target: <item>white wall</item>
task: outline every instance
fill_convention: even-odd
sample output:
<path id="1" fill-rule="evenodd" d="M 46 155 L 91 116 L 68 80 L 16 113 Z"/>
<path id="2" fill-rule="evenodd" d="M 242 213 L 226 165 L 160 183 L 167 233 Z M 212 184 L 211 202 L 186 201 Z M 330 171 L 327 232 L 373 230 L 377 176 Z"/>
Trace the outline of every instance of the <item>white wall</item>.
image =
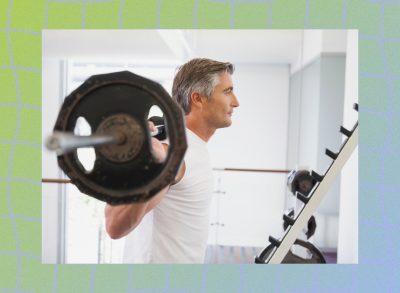
<path id="1" fill-rule="evenodd" d="M 316 169 L 317 165 L 318 139 L 319 123 L 318 119 L 320 104 L 320 93 L 321 89 L 320 84 L 320 61 L 317 62 L 308 66 L 299 73 L 299 77 L 302 83 L 300 86 L 301 91 L 300 94 L 300 115 L 299 125 L 300 131 L 297 144 L 293 146 L 298 151 L 297 164 L 299 166 L 308 166 L 306 167 Z"/>
<path id="2" fill-rule="evenodd" d="M 321 75 L 320 104 L 318 122 L 319 126 L 318 135 L 317 164 L 317 171 L 325 173 L 333 160 L 325 154 L 325 149 L 327 148 L 334 152 L 338 152 L 342 144 L 342 135 L 339 131 L 343 118 L 344 105 L 345 63 L 345 56 L 333 56 L 329 55 L 321 58 Z M 329 214 L 335 213 L 338 217 L 339 206 L 340 184 L 340 175 L 338 177 L 321 203 L 318 209 L 319 212 Z M 338 245 L 335 242 L 335 247 Z"/>
<path id="3" fill-rule="evenodd" d="M 316 169 L 317 163 L 317 155 L 316 157 L 318 142 L 318 123 L 316 123 L 319 111 L 319 100 L 320 84 L 319 63 L 317 64 L 307 64 L 302 71 L 298 70 L 291 75 L 290 84 L 290 89 L 288 127 L 287 164 L 286 168 L 290 170 L 299 169 Z M 301 205 L 291 193 L 287 190 L 285 209 L 295 208 L 296 210 L 300 209 Z"/>
<path id="4" fill-rule="evenodd" d="M 347 31 L 345 30 L 324 30 L 323 32 L 322 47 L 323 52 L 328 53 L 343 53 L 347 51 Z"/>
<path id="5" fill-rule="evenodd" d="M 65 186 L 57 184 L 42 184 L 42 263 L 54 263 L 62 261 L 62 255 L 60 239 L 61 235 L 60 227 L 62 226 L 62 212 L 60 209 L 60 200 L 61 202 L 60 191 Z M 42 87 L 42 97 L 52 97 L 43 101 L 42 106 L 42 142 L 52 131 L 53 123 L 56 119 L 60 105 L 60 100 L 62 88 L 62 84 L 60 78 L 60 72 L 62 68 L 60 59 L 43 58 Z M 61 173 L 58 167 L 56 155 L 43 148 L 42 155 L 42 178 L 61 178 Z"/>
<path id="6" fill-rule="evenodd" d="M 311 169 L 323 175 L 331 163 L 331 159 L 325 155 L 325 147 L 337 153 L 341 145 L 342 139 L 339 129 L 343 119 L 344 82 L 345 70 L 345 55 L 341 52 L 345 51 L 346 40 L 343 40 L 347 33 L 338 31 L 306 31 L 304 36 L 303 56 L 299 59 L 304 61 L 304 67 L 298 67 L 293 71 L 291 83 L 289 127 L 288 163 L 287 168 Z M 336 249 L 338 236 L 339 199 L 340 193 L 340 178 L 338 178 L 325 196 L 315 213 L 318 227 L 313 241 L 319 248 L 329 250 Z M 285 205 L 289 208 L 297 205 L 297 209 L 301 206 L 290 194 Z"/>
<path id="7" fill-rule="evenodd" d="M 285 168 L 286 158 L 288 111 L 289 76 L 289 67 L 285 65 L 251 65 L 237 64 L 235 72 L 233 76 L 234 90 L 240 102 L 240 106 L 234 110 L 232 127 L 224 129 L 219 129 L 208 145 L 213 165 L 217 167 L 260 168 Z"/>
<path id="8" fill-rule="evenodd" d="M 316 58 L 323 52 L 333 54 L 341 53 L 345 53 L 347 48 L 346 46 L 347 32 L 343 30 L 320 30 L 307 30 L 303 31 L 303 45 L 300 53 L 297 58 L 297 61 L 292 65 L 291 70 L 292 74 L 298 70 L 302 68 L 311 62 Z"/>
<path id="9" fill-rule="evenodd" d="M 265 169 L 285 169 L 286 161 L 288 110 L 289 76 L 289 65 L 255 65 L 237 64 L 233 79 L 235 91 L 240 103 L 233 116 L 233 123 L 231 127 L 218 130 L 209 143 L 209 150 L 212 161 L 213 167 L 223 167 Z M 284 201 L 286 174 L 237 172 L 215 172 L 216 189 L 222 192 L 215 194 L 213 202 L 209 243 L 214 244 L 263 247 L 268 244 L 268 236 L 280 237 L 282 222 L 281 218 L 284 210 Z"/>
<path id="10" fill-rule="evenodd" d="M 358 147 L 352 155 L 347 163 L 344 167 L 341 174 L 342 181 L 341 188 L 339 229 L 338 250 L 338 263 L 358 263 Z M 358 31 L 352 30 L 348 32 L 347 45 L 347 49 L 348 53 L 346 63 L 345 101 L 344 102 L 344 115 L 343 124 L 346 128 L 351 129 L 358 118 L 357 112 L 352 109 L 353 104 L 358 102 Z"/>

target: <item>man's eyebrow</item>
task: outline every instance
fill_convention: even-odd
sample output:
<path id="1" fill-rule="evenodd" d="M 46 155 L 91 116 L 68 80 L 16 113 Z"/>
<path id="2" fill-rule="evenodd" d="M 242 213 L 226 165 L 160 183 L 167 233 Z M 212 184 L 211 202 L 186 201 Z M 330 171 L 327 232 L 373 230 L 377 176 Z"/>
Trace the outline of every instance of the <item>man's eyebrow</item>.
<path id="1" fill-rule="evenodd" d="M 228 91 L 232 91 L 233 89 L 233 87 L 231 86 L 223 90 L 224 92 Z"/>

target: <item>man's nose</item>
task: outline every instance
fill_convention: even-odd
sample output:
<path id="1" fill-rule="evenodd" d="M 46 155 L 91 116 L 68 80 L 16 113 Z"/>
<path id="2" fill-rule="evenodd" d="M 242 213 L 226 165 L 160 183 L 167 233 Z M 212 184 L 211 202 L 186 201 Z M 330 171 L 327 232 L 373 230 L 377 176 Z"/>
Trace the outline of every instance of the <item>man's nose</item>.
<path id="1" fill-rule="evenodd" d="M 239 102 L 235 94 L 233 94 L 233 96 L 232 103 L 231 103 L 233 107 L 238 107 L 239 106 Z"/>

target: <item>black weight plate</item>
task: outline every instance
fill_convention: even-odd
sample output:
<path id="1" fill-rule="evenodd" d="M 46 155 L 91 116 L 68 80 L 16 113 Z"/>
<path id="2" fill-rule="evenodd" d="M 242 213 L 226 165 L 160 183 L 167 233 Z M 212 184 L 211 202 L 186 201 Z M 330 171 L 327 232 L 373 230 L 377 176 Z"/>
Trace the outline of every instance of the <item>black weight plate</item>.
<path id="1" fill-rule="evenodd" d="M 127 71 L 92 76 L 66 98 L 62 107 L 53 131 L 73 132 L 78 117 L 84 117 L 92 128 L 94 134 L 101 122 L 113 115 L 131 115 L 146 135 L 138 155 L 128 161 L 120 163 L 109 160 L 97 149 L 95 165 L 91 172 L 87 172 L 80 163 L 76 151 L 58 157 L 58 163 L 61 168 L 78 188 L 82 192 L 112 204 L 146 201 L 173 181 L 180 165 L 187 147 L 182 110 L 159 84 Z M 147 119 L 150 108 L 156 104 L 163 112 L 168 132 L 170 147 L 166 160 L 161 164 L 154 161 L 150 151 L 150 136 L 147 125 Z"/>
<path id="2" fill-rule="evenodd" d="M 287 184 L 289 188 L 289 190 L 295 195 L 297 191 L 301 193 L 305 196 L 307 196 L 310 192 L 316 183 L 316 181 L 311 175 L 309 171 L 305 170 L 299 170 L 297 171 L 293 171 L 288 175 L 288 179 Z"/>

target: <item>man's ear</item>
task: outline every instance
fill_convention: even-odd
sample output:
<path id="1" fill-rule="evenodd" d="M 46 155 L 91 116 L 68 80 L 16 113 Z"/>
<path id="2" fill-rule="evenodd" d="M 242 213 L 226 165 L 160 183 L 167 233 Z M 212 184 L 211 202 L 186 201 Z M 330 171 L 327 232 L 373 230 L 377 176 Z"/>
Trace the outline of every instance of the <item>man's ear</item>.
<path id="1" fill-rule="evenodd" d="M 192 92 L 191 96 L 190 97 L 191 103 L 191 107 L 200 108 L 202 108 L 205 99 L 204 98 L 200 93 L 196 92 Z"/>

